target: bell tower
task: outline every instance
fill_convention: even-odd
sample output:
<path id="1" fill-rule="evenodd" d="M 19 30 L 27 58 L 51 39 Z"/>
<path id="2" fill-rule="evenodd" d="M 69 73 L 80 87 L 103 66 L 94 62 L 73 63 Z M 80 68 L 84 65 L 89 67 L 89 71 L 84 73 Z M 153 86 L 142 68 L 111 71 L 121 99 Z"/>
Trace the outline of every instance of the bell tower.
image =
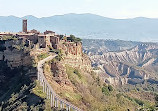
<path id="1" fill-rule="evenodd" d="M 23 32 L 27 33 L 27 19 L 24 19 L 23 22 Z"/>

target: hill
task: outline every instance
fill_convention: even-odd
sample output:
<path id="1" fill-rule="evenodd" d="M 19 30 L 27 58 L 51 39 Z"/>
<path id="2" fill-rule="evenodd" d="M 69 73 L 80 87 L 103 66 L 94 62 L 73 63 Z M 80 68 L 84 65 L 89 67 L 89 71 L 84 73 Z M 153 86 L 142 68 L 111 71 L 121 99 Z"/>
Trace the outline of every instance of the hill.
<path id="1" fill-rule="evenodd" d="M 146 18 L 141 17 L 130 19 L 113 19 L 91 14 L 66 14 L 64 15 L 59 15 L 48 17 L 38 18 L 31 15 L 26 16 L 21 18 L 13 16 L 0 16 L 0 31 L 12 31 L 16 32 L 21 30 L 21 19 L 28 19 L 29 25 L 28 24 L 28 29 L 36 29 L 40 31 L 44 31 L 45 29 L 52 30 L 58 33 L 69 34 L 73 34 L 77 36 L 82 38 L 105 39 L 118 39 L 125 40 L 146 41 L 158 41 L 157 37 L 158 33 L 158 19 Z"/>
<path id="2" fill-rule="evenodd" d="M 154 88 L 155 87 L 154 91 L 157 91 L 156 85 L 158 80 L 157 63 L 158 55 L 157 57 L 158 45 L 157 43 L 150 43 L 138 42 L 126 41 L 114 40 L 116 41 L 108 40 L 92 40 L 88 39 L 90 40 L 83 40 L 83 46 L 84 52 L 88 54 L 91 59 L 93 66 L 96 67 L 101 70 L 102 76 L 107 80 L 104 80 L 111 83 L 109 84 L 117 85 L 115 86 L 122 84 L 120 85 L 130 84 L 134 85 L 139 84 L 143 84 L 147 81 L 149 83 L 153 85 L 150 85 Z"/>

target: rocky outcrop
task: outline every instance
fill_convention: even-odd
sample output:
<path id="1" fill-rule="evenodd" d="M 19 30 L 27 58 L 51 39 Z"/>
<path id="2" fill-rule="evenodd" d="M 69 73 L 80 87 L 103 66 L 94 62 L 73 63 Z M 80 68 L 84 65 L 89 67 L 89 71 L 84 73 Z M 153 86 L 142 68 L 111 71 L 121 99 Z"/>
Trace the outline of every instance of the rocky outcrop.
<path id="1" fill-rule="evenodd" d="M 13 68 L 23 66 L 27 66 L 32 65 L 32 60 L 30 54 L 30 52 L 25 50 L 27 47 L 28 46 L 22 46 L 22 43 L 27 41 L 19 40 L 7 40 L 9 41 L 4 41 L 3 44 L 1 44 L 4 48 L 4 50 L 1 50 L 0 53 L 0 61 L 6 61 L 8 66 L 11 68 Z"/>
<path id="2" fill-rule="evenodd" d="M 53 77 L 56 82 L 61 85 L 65 84 L 68 85 L 70 84 L 70 80 L 69 82 L 68 77 L 66 73 L 66 69 L 64 67 L 61 62 L 52 62 L 51 65 L 51 69 L 53 70 L 51 70 L 53 74 Z"/>
<path id="3" fill-rule="evenodd" d="M 72 67 L 77 68 L 83 71 L 89 71 L 90 72 L 92 68 L 91 67 L 91 62 L 88 56 L 84 54 L 80 55 L 76 56 L 78 55 L 71 55 L 65 56 L 63 60 L 64 64 L 67 64 Z"/>
<path id="4" fill-rule="evenodd" d="M 92 71 L 91 62 L 88 56 L 79 51 L 78 53 L 77 51 L 77 54 L 72 53 L 71 50 L 68 54 L 67 51 L 63 50 L 62 49 L 63 54 L 62 52 L 63 56 L 61 57 L 64 58 L 60 61 L 53 61 L 51 65 L 52 73 L 53 71 L 54 80 L 61 85 L 64 84 L 69 85 L 70 83 L 70 82 L 66 73 L 66 67 L 67 65 L 74 68 L 75 69 L 82 70 L 80 71 L 86 72 L 90 72 Z"/>
<path id="5" fill-rule="evenodd" d="M 103 73 L 104 75 L 104 80 L 109 83 L 114 85 L 118 85 L 121 84 L 121 85 L 129 83 L 131 84 L 135 84 L 144 82 L 144 80 L 148 80 L 150 78 L 158 78 L 156 75 L 157 71 L 156 68 L 158 68 L 158 58 L 158 45 L 153 43 L 147 43 L 145 44 L 141 44 L 135 47 L 134 48 L 119 52 L 110 52 L 104 53 L 101 55 L 96 55 L 90 56 L 93 66 L 98 67 L 100 67 L 102 75 Z"/>
<path id="6" fill-rule="evenodd" d="M 0 53 L 1 58 L 0 59 L 1 60 L 7 61 L 8 66 L 14 68 L 14 67 L 25 66 L 31 65 L 32 61 L 31 62 L 31 57 L 27 54 L 24 53 L 20 51 L 15 50 L 11 51 L 9 50 L 5 50 L 5 51 Z"/>

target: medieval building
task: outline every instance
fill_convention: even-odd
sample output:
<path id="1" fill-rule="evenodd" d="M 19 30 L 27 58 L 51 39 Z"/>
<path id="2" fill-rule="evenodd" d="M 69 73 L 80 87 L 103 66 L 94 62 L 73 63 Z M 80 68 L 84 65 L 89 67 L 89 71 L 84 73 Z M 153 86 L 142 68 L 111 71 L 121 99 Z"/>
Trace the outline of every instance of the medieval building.
<path id="1" fill-rule="evenodd" d="M 38 48 L 42 49 L 43 48 L 49 48 L 60 49 L 65 50 L 63 51 L 67 54 L 77 55 L 82 53 L 82 44 L 80 42 L 78 43 L 73 42 L 67 38 L 70 38 L 64 35 L 58 35 L 54 32 L 49 30 L 47 30 L 43 33 L 41 33 L 38 31 L 34 29 L 29 31 L 27 28 L 27 19 L 24 19 L 22 23 L 23 23 L 22 26 L 22 32 L 15 33 L 7 32 L 0 32 L 0 37 L 7 36 L 12 36 L 16 37 L 21 40 L 22 39 L 26 41 L 27 40 L 31 45 L 31 43 L 36 45 L 37 46 L 38 44 Z"/>

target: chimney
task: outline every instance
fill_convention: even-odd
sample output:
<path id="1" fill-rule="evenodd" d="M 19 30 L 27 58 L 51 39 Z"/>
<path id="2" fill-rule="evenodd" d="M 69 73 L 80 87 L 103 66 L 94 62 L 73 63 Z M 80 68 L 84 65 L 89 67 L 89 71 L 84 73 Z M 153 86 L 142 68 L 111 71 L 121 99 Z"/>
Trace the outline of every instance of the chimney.
<path id="1" fill-rule="evenodd" d="M 23 32 L 27 33 L 27 19 L 24 19 L 23 22 Z"/>

